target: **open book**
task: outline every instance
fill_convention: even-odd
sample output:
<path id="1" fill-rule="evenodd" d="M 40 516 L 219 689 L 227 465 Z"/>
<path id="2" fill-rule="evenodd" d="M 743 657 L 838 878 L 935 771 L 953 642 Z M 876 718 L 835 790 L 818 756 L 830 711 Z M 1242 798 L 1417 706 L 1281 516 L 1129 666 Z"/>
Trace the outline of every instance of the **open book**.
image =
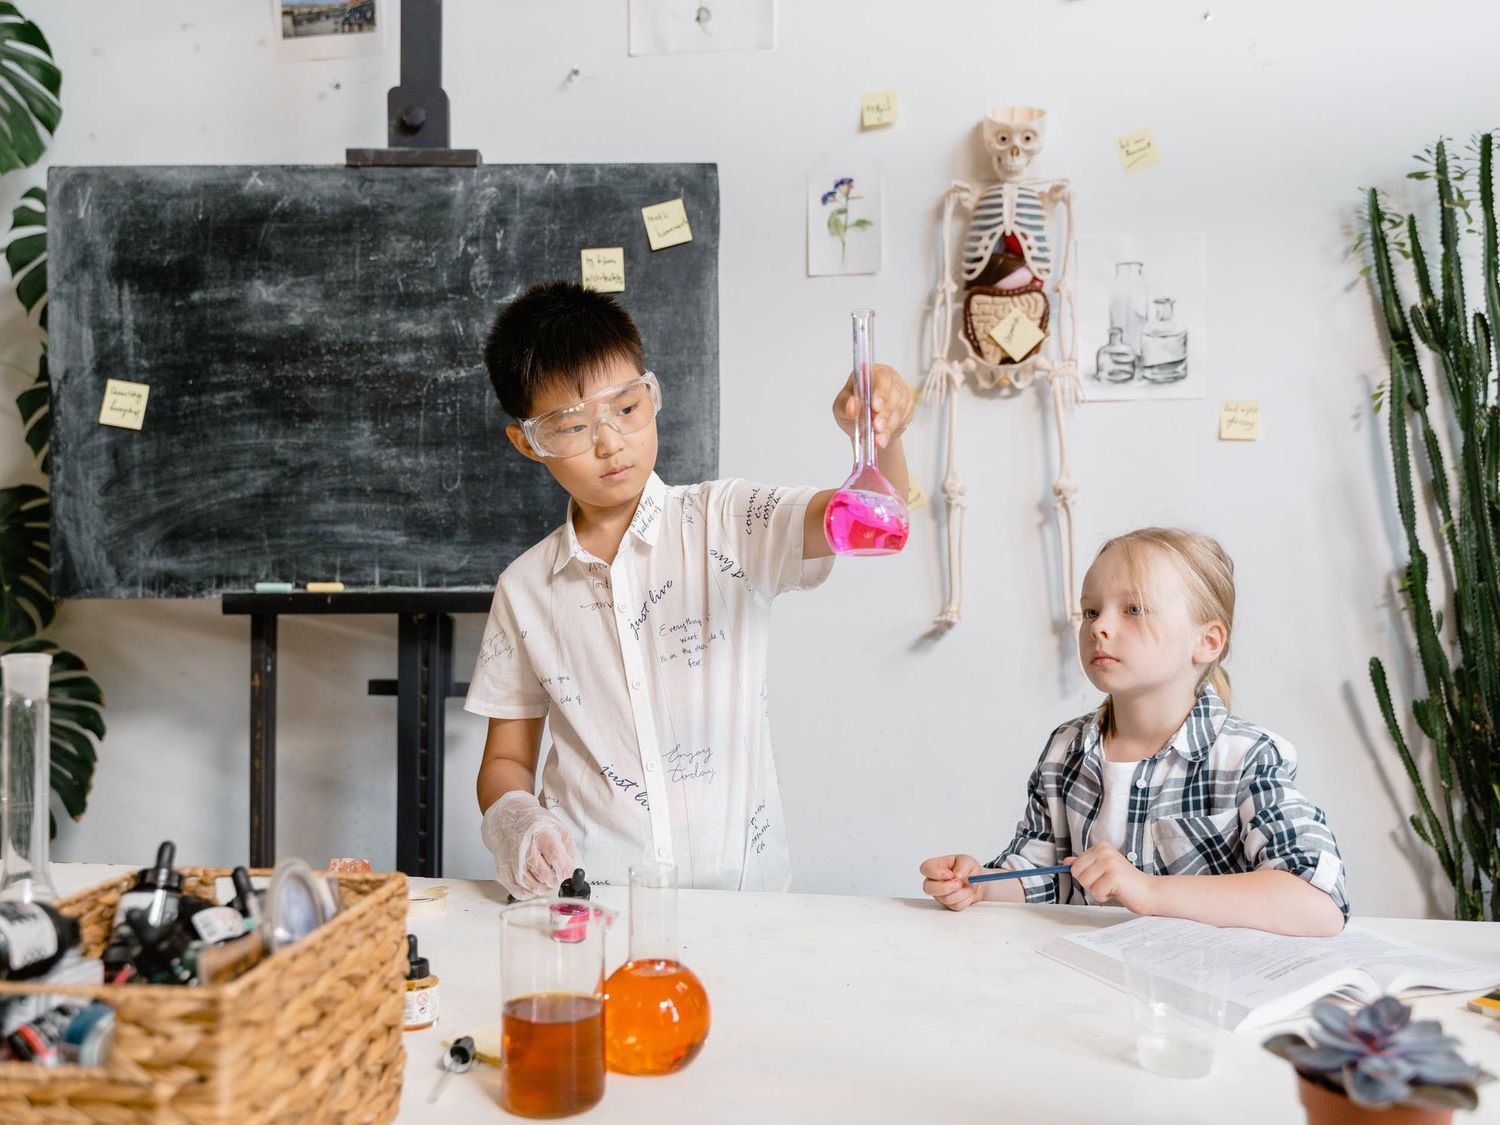
<path id="1" fill-rule="evenodd" d="M 1161 976 L 1171 979 L 1171 951 L 1210 947 L 1224 956 L 1229 968 L 1224 1024 L 1228 1029 L 1258 1027 L 1294 1016 L 1327 994 L 1338 993 L 1363 1001 L 1416 989 L 1455 991 L 1484 990 L 1500 983 L 1500 962 L 1482 963 L 1438 952 L 1351 926 L 1332 938 L 1289 937 L 1244 928 L 1218 928 L 1185 919 L 1142 917 L 1095 931 L 1055 939 L 1040 952 L 1117 988 L 1126 988 L 1124 961 L 1126 951 L 1150 943 L 1161 960 Z"/>

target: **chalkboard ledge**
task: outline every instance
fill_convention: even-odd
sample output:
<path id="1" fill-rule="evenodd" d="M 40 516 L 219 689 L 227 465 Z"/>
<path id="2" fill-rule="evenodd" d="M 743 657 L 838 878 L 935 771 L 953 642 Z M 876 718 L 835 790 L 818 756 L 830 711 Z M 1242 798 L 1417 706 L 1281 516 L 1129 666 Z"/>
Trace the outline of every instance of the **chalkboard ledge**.
<path id="1" fill-rule="evenodd" d="M 225 593 L 222 598 L 222 612 L 227 615 L 273 614 L 402 614 L 425 613 L 488 613 L 493 599 L 493 588 L 464 588 L 447 590 L 400 589 L 362 590 L 355 589 L 337 593 Z"/>

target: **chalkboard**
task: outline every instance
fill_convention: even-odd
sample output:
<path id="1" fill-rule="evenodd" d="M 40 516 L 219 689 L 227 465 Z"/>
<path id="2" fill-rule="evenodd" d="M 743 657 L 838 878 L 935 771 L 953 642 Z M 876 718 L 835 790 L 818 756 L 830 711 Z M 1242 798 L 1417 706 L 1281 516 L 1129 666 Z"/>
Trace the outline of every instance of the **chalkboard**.
<path id="1" fill-rule="evenodd" d="M 482 341 L 497 308 L 539 279 L 579 277 L 581 248 L 624 247 L 627 290 L 618 297 L 637 322 L 664 393 L 658 472 L 669 484 L 713 477 L 718 460 L 718 185 L 715 165 L 499 165 L 474 168 L 218 167 L 63 167 L 49 172 L 50 365 L 52 381 L 52 572 L 57 597 L 190 597 L 248 590 L 257 581 L 341 580 L 351 590 L 465 590 L 491 587 L 501 569 L 563 520 L 566 498 L 547 472 L 511 450 L 482 361 Z M 679 197 L 685 201 L 693 241 L 651 252 L 640 208 Z M 149 399 L 140 431 L 99 424 L 108 379 L 148 385 Z"/>

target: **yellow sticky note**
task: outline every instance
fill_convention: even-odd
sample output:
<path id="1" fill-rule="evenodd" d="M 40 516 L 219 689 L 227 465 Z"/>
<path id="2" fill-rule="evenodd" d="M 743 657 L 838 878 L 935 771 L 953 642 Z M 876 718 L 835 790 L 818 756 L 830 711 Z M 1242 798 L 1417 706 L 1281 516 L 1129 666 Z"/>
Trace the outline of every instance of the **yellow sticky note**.
<path id="1" fill-rule="evenodd" d="M 886 90 L 862 95 L 862 127 L 867 129 L 892 124 L 899 119 L 900 114 L 898 93 L 894 90 Z"/>
<path id="2" fill-rule="evenodd" d="M 1018 310 L 1014 310 L 991 329 L 989 334 L 1002 349 L 1014 360 L 1019 362 L 1027 355 L 1045 338 L 1045 334 L 1033 321 Z"/>
<path id="3" fill-rule="evenodd" d="M 584 288 L 606 293 L 624 292 L 625 288 L 624 253 L 623 247 L 607 248 L 590 248 L 581 250 L 581 283 Z"/>
<path id="4" fill-rule="evenodd" d="M 918 484 L 914 481 L 910 481 L 907 500 L 908 511 L 915 511 L 926 505 L 928 499 Z"/>
<path id="5" fill-rule="evenodd" d="M 1116 143 L 1123 169 L 1127 174 L 1136 172 L 1160 163 L 1160 153 L 1155 145 L 1151 130 L 1146 128 L 1117 138 Z"/>
<path id="6" fill-rule="evenodd" d="M 126 428 L 138 431 L 142 429 L 150 389 L 148 385 L 122 380 L 108 379 L 99 419 L 100 424 Z"/>
<path id="7" fill-rule="evenodd" d="M 683 201 L 679 198 L 641 208 L 650 246 L 653 251 L 689 242 L 692 237 Z"/>
<path id="8" fill-rule="evenodd" d="M 1255 441 L 1260 435 L 1260 418 L 1258 401 L 1252 400 L 1222 401 L 1219 425 L 1219 439 L 1227 441 Z"/>

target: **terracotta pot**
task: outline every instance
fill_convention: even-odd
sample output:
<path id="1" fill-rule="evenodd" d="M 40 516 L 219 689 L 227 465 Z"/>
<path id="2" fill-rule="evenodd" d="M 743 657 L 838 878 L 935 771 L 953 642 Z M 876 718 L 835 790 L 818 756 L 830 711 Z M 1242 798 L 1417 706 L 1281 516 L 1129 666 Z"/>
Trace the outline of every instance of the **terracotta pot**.
<path id="1" fill-rule="evenodd" d="M 1307 1080 L 1298 1075 L 1299 1098 L 1304 1105 L 1309 1125 L 1450 1125 L 1454 1111 L 1450 1109 L 1435 1109 L 1398 1105 L 1383 1109 L 1376 1109 L 1357 1105 L 1346 1097 Z"/>

